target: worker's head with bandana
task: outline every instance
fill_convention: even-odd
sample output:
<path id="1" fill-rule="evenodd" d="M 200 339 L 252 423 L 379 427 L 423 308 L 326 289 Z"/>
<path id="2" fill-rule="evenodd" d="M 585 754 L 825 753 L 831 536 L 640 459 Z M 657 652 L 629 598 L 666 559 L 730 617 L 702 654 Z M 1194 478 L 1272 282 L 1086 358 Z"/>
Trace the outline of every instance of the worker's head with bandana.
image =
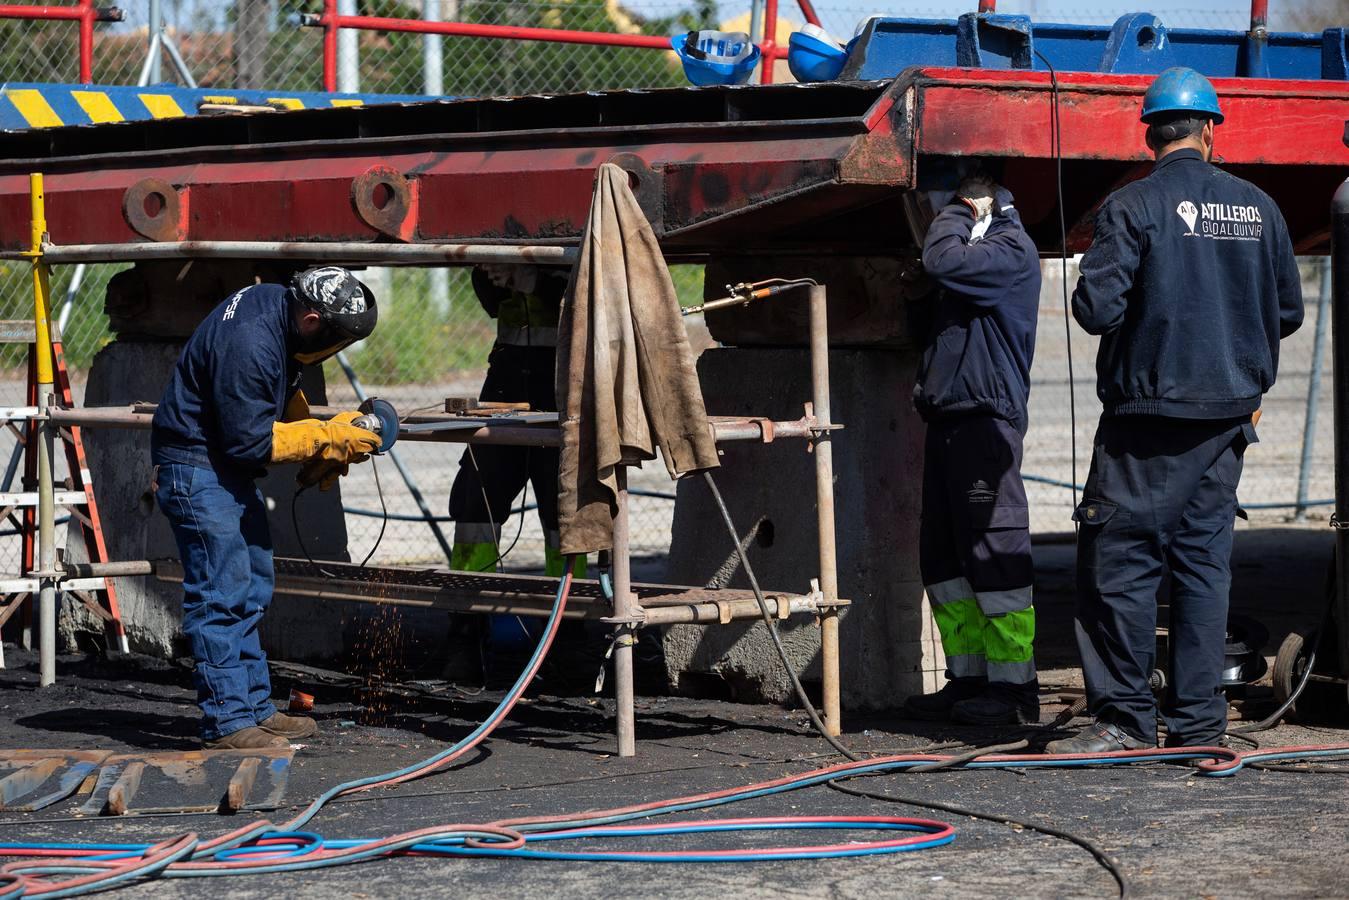
<path id="1" fill-rule="evenodd" d="M 352 344 L 369 336 L 374 330 L 378 317 L 376 301 L 370 289 L 346 269 L 334 266 L 324 266 L 304 270 L 292 278 L 288 289 L 294 326 L 298 337 L 294 358 L 301 363 L 314 364 L 326 360 Z"/>

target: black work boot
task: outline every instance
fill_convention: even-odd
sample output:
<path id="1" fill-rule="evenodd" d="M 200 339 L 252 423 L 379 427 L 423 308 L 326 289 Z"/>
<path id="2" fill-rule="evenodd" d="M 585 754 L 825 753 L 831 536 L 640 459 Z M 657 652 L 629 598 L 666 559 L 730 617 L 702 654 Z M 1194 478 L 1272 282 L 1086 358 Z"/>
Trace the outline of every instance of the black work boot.
<path id="1" fill-rule="evenodd" d="M 1025 725 L 1038 724 L 1040 720 L 1038 698 L 1026 699 L 995 692 L 990 692 L 955 703 L 950 712 L 951 721 L 963 724 L 992 726 L 1021 724 Z"/>
<path id="2" fill-rule="evenodd" d="M 1046 746 L 1046 753 L 1054 755 L 1111 753 L 1123 751 L 1154 748 L 1156 745 L 1134 737 L 1113 724 L 1097 721 L 1074 736 L 1049 742 Z"/>
<path id="3" fill-rule="evenodd" d="M 958 703 L 978 696 L 984 692 L 987 686 L 986 680 L 982 678 L 957 678 L 951 680 L 937 693 L 921 695 L 912 695 L 906 699 L 903 705 L 903 712 L 912 718 L 929 721 L 945 721 L 949 719 L 953 707 Z"/>

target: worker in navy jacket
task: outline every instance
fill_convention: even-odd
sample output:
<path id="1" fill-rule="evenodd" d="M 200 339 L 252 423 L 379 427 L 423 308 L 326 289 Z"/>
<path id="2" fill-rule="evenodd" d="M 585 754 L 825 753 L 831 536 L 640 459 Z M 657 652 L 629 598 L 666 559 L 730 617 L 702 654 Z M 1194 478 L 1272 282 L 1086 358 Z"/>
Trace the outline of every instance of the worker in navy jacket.
<path id="1" fill-rule="evenodd" d="M 1244 451 L 1256 438 L 1254 423 L 1263 395 L 1275 382 L 1280 340 L 1294 332 L 1304 319 L 1300 280 L 1289 236 L 1279 209 L 1262 190 L 1211 165 L 1215 128 L 1223 119 L 1216 93 L 1206 78 L 1191 69 L 1173 68 L 1158 76 L 1142 104 L 1147 143 L 1157 161 L 1150 174 L 1107 197 L 1096 218 L 1093 245 L 1083 257 L 1073 301 L 1073 316 L 1088 333 L 1102 336 L 1097 361 L 1097 390 L 1104 407 L 1082 502 L 1074 515 L 1079 527 L 1077 635 L 1093 724 L 1076 736 L 1049 743 L 1050 752 L 1089 753 L 1156 746 L 1158 705 L 1148 682 L 1155 665 L 1157 596 L 1167 572 L 1170 590 L 1170 675 L 1161 705 L 1169 746 L 1211 745 L 1224 740 L 1228 710 L 1222 689 L 1233 527 Z"/>
<path id="2" fill-rule="evenodd" d="M 1035 616 L 1032 604 L 1032 567 L 1027 500 L 1020 472 L 1041 280 L 1038 251 L 1024 230 L 1010 192 L 986 180 L 969 180 L 929 226 L 921 258 L 926 272 L 940 286 L 915 392 L 916 407 L 927 424 L 920 543 L 920 570 L 945 651 L 948 682 L 938 693 L 908 697 L 904 709 L 913 716 L 985 725 L 1039 722 L 1038 684 L 1033 656 Z"/>
<path id="3" fill-rule="evenodd" d="M 302 365 L 318 363 L 373 332 L 378 310 L 369 289 L 343 268 L 322 267 L 297 274 L 288 285 L 258 284 L 237 291 L 213 310 L 187 341 L 153 419 L 152 449 L 157 499 L 174 532 L 184 572 L 183 630 L 195 659 L 194 678 L 203 715 L 201 734 L 205 747 L 241 749 L 281 746 L 316 733 L 314 720 L 277 712 L 270 700 L 271 688 L 265 655 L 259 644 L 258 624 L 272 597 L 274 574 L 266 507 L 254 480 L 272 463 L 302 463 L 300 481 L 327 489 L 353 463 L 363 461 L 379 444 L 379 436 L 350 424 L 360 413 L 343 413 L 328 422 L 313 419 L 299 384 Z"/>

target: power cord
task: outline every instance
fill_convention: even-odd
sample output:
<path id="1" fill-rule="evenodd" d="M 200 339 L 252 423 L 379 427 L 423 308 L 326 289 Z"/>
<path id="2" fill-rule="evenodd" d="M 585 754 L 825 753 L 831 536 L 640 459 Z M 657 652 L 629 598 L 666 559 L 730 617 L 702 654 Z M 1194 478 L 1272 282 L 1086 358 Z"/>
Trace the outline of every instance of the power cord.
<path id="1" fill-rule="evenodd" d="M 1036 50 L 1035 55 L 1045 64 L 1050 76 L 1052 92 L 1051 109 L 1051 148 L 1055 158 L 1056 174 L 1056 190 L 1061 239 L 1062 300 L 1064 315 L 1065 339 L 1067 359 L 1070 424 L 1071 480 L 1074 511 L 1078 505 L 1077 487 L 1078 483 L 1074 365 L 1072 349 L 1071 316 L 1068 287 L 1068 258 L 1066 214 L 1064 202 L 1062 138 L 1059 101 L 1059 87 L 1055 68 L 1040 51 Z M 1078 525 L 1074 519 L 1074 531 Z"/>
<path id="2" fill-rule="evenodd" d="M 1114 879 L 1118 886 L 1118 896 L 1123 899 L 1130 896 L 1131 886 L 1120 867 L 1099 844 L 1078 835 L 1032 821 L 994 813 L 987 813 L 933 800 L 921 800 L 867 791 L 847 786 L 841 782 L 848 779 L 834 779 L 827 782 L 830 788 L 849 795 L 880 801 L 898 803 L 1023 828 L 1075 844 L 1090 853 L 1094 858 Z"/>
<path id="3" fill-rule="evenodd" d="M 761 615 L 773 643 L 798 699 L 820 736 L 838 752 L 853 762 L 865 759 L 850 749 L 830 733 L 800 681 L 782 643 L 776 621 L 771 613 L 730 515 L 729 511 L 710 471 L 704 471 L 703 476 L 717 506 L 760 609 Z"/>

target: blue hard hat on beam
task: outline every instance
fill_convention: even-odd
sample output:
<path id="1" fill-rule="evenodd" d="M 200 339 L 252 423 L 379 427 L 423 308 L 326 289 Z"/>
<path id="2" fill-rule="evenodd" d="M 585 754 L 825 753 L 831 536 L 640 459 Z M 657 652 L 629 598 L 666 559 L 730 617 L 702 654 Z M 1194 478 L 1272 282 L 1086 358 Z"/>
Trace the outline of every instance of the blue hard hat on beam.
<path id="1" fill-rule="evenodd" d="M 1173 67 L 1165 70 L 1155 79 L 1145 94 L 1140 120 L 1146 123 L 1153 117 L 1162 113 L 1188 113 L 1196 117 L 1213 119 L 1215 125 L 1223 122 L 1224 118 L 1219 105 L 1217 93 L 1209 79 L 1196 70 L 1186 67 Z"/>

